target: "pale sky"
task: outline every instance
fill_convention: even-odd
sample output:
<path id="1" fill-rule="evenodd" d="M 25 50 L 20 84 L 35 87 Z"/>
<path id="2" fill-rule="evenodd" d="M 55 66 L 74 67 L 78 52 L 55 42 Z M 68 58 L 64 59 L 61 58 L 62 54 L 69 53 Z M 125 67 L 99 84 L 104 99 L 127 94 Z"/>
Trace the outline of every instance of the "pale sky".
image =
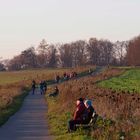
<path id="1" fill-rule="evenodd" d="M 88 40 L 90 37 L 94 37 L 108 39 L 112 41 L 123 40 L 127 40 L 131 38 L 140 34 L 140 0 L 0 0 L 0 57 L 6 58 L 10 58 L 13 56 L 19 54 L 23 50 L 33 45 L 37 46 L 42 39 L 47 39 L 48 43 L 67 42 L 74 41 L 80 39 Z"/>

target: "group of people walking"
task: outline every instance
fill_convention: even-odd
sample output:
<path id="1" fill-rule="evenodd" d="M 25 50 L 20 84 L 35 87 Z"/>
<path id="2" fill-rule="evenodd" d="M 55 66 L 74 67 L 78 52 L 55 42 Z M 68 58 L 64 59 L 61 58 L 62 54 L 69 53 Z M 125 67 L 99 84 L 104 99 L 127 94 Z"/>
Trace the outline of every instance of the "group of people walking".
<path id="1" fill-rule="evenodd" d="M 40 92 L 41 96 L 43 93 L 44 95 L 47 90 L 47 83 L 44 79 L 44 81 L 40 81 L 39 86 Z M 32 82 L 32 94 L 34 95 L 35 94 L 35 90 L 37 87 L 36 81 L 34 79 Z"/>
<path id="2" fill-rule="evenodd" d="M 64 72 L 63 76 L 56 75 L 55 78 L 55 82 L 58 83 L 61 81 L 59 80 L 67 80 L 77 77 L 77 73 L 75 72 L 68 73 Z"/>
<path id="3" fill-rule="evenodd" d="M 41 95 L 46 93 L 47 89 L 47 83 L 44 79 L 44 81 L 40 81 L 39 86 L 40 93 Z M 54 97 L 58 95 L 59 94 L 59 90 L 57 86 L 55 86 L 54 89 L 54 91 L 47 96 L 52 97 Z M 37 87 L 36 81 L 34 79 L 32 82 L 32 93 L 34 96 L 35 92 L 35 91 Z"/>

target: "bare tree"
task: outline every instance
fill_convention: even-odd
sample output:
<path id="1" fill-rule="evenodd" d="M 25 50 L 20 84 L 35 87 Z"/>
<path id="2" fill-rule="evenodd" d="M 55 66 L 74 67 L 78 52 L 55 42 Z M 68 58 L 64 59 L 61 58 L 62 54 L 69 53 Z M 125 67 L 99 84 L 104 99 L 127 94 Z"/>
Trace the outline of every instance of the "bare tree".
<path id="1" fill-rule="evenodd" d="M 46 54 L 47 53 L 47 49 L 48 45 L 46 40 L 44 38 L 40 43 L 38 47 L 37 48 L 38 53 L 42 54 Z"/>
<path id="2" fill-rule="evenodd" d="M 16 56 L 8 62 L 7 61 L 7 66 L 8 70 L 21 70 L 22 66 L 21 61 L 21 56 L 19 55 L 17 56 Z"/>
<path id="3" fill-rule="evenodd" d="M 50 67 L 57 67 L 58 58 L 57 51 L 56 47 L 54 45 L 50 45 L 48 49 L 48 55 L 49 59 L 48 62 L 49 60 L 48 65 Z"/>
<path id="4" fill-rule="evenodd" d="M 59 47 L 60 59 L 62 67 L 72 67 L 73 56 L 71 55 L 73 55 L 72 52 L 72 48 L 70 44 L 63 44 Z"/>
<path id="5" fill-rule="evenodd" d="M 5 71 L 6 70 L 4 64 L 0 63 L 0 71 Z"/>
<path id="6" fill-rule="evenodd" d="M 36 50 L 37 50 L 37 63 L 38 67 L 47 67 L 48 63 L 48 45 L 45 39 L 43 39 L 40 43 Z"/>
<path id="7" fill-rule="evenodd" d="M 110 65 L 112 63 L 113 57 L 113 43 L 109 42 L 111 41 L 105 40 L 99 40 L 98 44 L 100 44 L 98 46 L 100 51 L 99 54 L 99 58 L 98 65 Z"/>
<path id="8" fill-rule="evenodd" d="M 20 63 L 22 64 L 22 68 L 33 68 L 37 67 L 37 63 L 35 50 L 34 47 L 31 47 L 21 52 L 20 59 L 21 62 Z"/>
<path id="9" fill-rule="evenodd" d="M 127 63 L 125 63 L 125 59 L 128 47 L 128 41 L 121 41 L 123 42 L 117 41 L 113 46 L 114 52 L 114 56 L 117 60 L 118 61 L 118 65 L 121 65 L 119 66 L 124 65 Z"/>
<path id="10" fill-rule="evenodd" d="M 87 49 L 88 53 L 89 62 L 90 64 L 101 65 L 107 65 L 112 64 L 113 59 L 114 61 L 113 52 L 113 43 L 107 40 L 98 40 L 95 38 L 91 38 L 89 41 Z"/>
<path id="11" fill-rule="evenodd" d="M 72 61 L 73 59 L 72 65 L 75 66 L 81 66 L 86 64 L 87 62 L 86 50 L 87 44 L 85 41 L 81 40 L 74 42 L 69 45 L 71 45 L 72 53 Z"/>
<path id="12" fill-rule="evenodd" d="M 92 64 L 97 65 L 98 64 L 99 56 L 100 50 L 99 52 L 98 44 L 99 46 L 98 41 L 96 38 L 90 38 L 88 44 L 87 48 L 89 59 L 89 63 Z"/>

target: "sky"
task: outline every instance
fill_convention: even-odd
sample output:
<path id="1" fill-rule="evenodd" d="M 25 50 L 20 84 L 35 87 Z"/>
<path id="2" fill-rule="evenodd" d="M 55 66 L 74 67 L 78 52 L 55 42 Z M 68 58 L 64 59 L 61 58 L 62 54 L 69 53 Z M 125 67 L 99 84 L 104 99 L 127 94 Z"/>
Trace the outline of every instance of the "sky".
<path id="1" fill-rule="evenodd" d="M 112 41 L 123 40 L 128 40 L 140 34 L 140 15 L 139 17 L 140 9 L 140 0 L 0 0 L 0 56 L 4 59 L 12 58 L 13 56 L 17 55 L 22 51 L 26 49 L 31 46 L 37 46 L 42 39 L 46 39 L 47 43 L 62 43 L 69 42 L 81 39 L 87 40 L 91 37 L 96 37 L 99 39 L 108 39 Z"/>

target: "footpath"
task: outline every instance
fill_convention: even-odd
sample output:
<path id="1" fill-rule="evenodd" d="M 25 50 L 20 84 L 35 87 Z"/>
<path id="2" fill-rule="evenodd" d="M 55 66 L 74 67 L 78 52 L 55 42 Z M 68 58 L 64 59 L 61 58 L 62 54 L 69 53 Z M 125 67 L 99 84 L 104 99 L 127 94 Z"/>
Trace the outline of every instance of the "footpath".
<path id="1" fill-rule="evenodd" d="M 0 140 L 51 140 L 53 136 L 49 136 L 48 133 L 48 126 L 46 120 L 46 115 L 47 106 L 46 104 L 44 95 L 40 95 L 39 90 L 38 88 L 35 93 L 35 95 L 32 95 L 30 92 L 29 94 L 25 99 L 23 104 L 21 108 L 15 115 L 11 116 L 9 120 L 2 126 L 0 128 Z"/>

